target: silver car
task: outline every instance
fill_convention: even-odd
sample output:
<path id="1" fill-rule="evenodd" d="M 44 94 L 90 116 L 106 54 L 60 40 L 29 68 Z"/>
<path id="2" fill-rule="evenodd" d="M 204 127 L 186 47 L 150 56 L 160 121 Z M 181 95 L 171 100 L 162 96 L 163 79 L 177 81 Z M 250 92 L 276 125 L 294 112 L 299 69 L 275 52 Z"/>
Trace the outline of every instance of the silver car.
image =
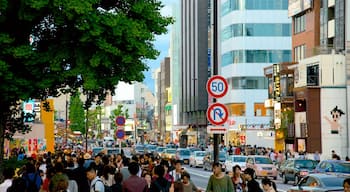
<path id="1" fill-rule="evenodd" d="M 206 152 L 204 151 L 194 151 L 190 157 L 190 161 L 189 163 L 190 167 L 203 167 L 203 159 L 206 154 Z"/>

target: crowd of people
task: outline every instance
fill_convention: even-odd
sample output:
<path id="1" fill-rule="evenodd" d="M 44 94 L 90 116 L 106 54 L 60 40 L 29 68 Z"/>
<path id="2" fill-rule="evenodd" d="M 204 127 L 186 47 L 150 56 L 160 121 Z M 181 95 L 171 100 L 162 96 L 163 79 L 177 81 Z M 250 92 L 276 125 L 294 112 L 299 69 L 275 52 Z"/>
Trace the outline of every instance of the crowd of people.
<path id="1" fill-rule="evenodd" d="M 113 154 L 109 155 L 102 151 L 94 156 L 90 153 L 86 153 L 79 151 L 64 150 L 55 152 L 54 154 L 49 152 L 41 155 L 27 157 L 23 152 L 19 153 L 16 160 L 26 162 L 23 167 L 16 169 L 8 167 L 3 170 L 4 181 L 0 185 L 0 192 L 109 192 L 182 192 L 198 192 L 202 191 L 213 192 L 277 192 L 276 183 L 268 178 L 263 178 L 260 183 L 255 180 L 254 175 L 254 169 L 246 168 L 243 172 L 240 166 L 236 165 L 232 168 L 232 172 L 224 173 L 221 163 L 213 163 L 212 168 L 213 174 L 209 177 L 206 189 L 198 188 L 192 180 L 190 173 L 184 169 L 181 160 L 156 158 L 152 155 L 148 154 L 134 154 L 131 158 L 124 156 L 123 150 L 121 154 Z M 350 191 L 350 179 L 344 180 L 344 191 Z M 279 159 L 279 155 L 274 153 L 270 152 L 269 157 Z"/>

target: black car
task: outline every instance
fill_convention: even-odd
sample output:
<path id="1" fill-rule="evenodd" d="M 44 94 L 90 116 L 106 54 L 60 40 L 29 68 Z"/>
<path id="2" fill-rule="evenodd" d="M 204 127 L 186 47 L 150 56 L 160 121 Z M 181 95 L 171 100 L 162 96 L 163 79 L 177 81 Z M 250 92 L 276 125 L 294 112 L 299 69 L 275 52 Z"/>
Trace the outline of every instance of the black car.
<path id="1" fill-rule="evenodd" d="M 289 181 L 294 181 L 294 185 L 298 183 L 300 179 L 310 174 L 310 173 L 314 173 L 318 162 L 314 160 L 306 159 L 289 159 L 285 161 L 284 161 L 280 167 L 279 172 L 280 176 L 282 177 L 282 181 L 286 184 Z"/>
<path id="2" fill-rule="evenodd" d="M 203 169 L 206 170 L 212 170 L 212 166 L 214 162 L 214 154 L 211 150 L 211 152 L 207 152 L 203 159 Z M 224 164 L 226 160 L 226 153 L 224 151 L 220 151 L 219 154 L 219 162 L 222 166 L 222 167 L 225 171 L 225 164 Z"/>

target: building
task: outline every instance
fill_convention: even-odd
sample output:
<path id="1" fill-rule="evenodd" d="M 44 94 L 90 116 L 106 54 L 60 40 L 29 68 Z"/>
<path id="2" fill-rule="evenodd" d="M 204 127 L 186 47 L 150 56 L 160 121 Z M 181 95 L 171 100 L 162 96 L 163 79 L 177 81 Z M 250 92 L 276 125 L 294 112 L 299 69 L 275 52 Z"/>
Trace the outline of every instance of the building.
<path id="1" fill-rule="evenodd" d="M 173 47 L 180 47 L 177 49 L 172 49 L 173 53 L 172 54 L 176 61 L 172 65 L 172 78 L 175 86 L 178 82 L 179 91 L 172 90 L 174 103 L 173 106 L 174 119 L 173 128 L 173 137 L 179 136 L 180 131 L 182 136 L 182 145 L 205 143 L 206 117 L 206 112 L 208 105 L 208 96 L 205 88 L 208 77 L 208 8 L 209 4 L 208 1 L 198 0 L 182 0 L 179 5 L 179 10 L 175 11 L 175 15 L 180 23 L 181 24 L 176 26 L 174 35 L 179 37 L 177 44 Z M 176 89 L 178 87 L 171 85 L 172 89 Z"/>
<path id="2" fill-rule="evenodd" d="M 268 96 L 267 92 L 268 88 L 268 81 L 264 74 L 263 69 L 272 64 L 291 61 L 291 20 L 288 16 L 288 0 L 260 1 L 262 0 L 221 0 L 220 20 L 221 30 L 220 36 L 221 42 L 220 51 L 221 53 L 219 73 L 226 78 L 229 84 L 229 89 L 228 94 L 219 101 L 228 107 L 230 116 L 229 132 L 226 138 L 226 143 L 232 143 L 236 145 L 247 144 L 274 147 L 274 131 L 270 131 L 273 127 L 272 120 L 273 110 L 265 107 L 264 102 Z"/>
<path id="3" fill-rule="evenodd" d="M 348 135 L 348 126 L 346 122 L 347 116 L 346 84 L 346 75 L 345 71 L 346 67 L 344 50 L 345 46 L 345 1 L 341 0 L 337 1 L 330 0 L 316 1 L 293 0 L 289 2 L 289 16 L 292 18 L 293 24 L 292 44 L 293 48 L 293 61 L 299 63 L 288 68 L 294 70 L 294 126 L 289 128 L 288 132 L 294 132 L 294 144 L 287 147 L 294 151 L 299 152 L 313 153 L 317 151 L 323 154 L 321 158 L 330 158 L 330 151 L 334 150 L 344 158 L 348 154 L 349 146 L 345 141 Z"/>

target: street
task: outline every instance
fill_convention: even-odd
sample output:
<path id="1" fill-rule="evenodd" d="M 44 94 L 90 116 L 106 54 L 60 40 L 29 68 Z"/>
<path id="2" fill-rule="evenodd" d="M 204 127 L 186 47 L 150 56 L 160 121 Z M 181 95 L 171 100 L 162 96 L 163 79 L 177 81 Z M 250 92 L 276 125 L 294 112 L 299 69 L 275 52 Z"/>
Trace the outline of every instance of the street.
<path id="1" fill-rule="evenodd" d="M 188 173 L 190 173 L 191 179 L 197 187 L 198 187 L 205 190 L 210 176 L 213 173 L 209 171 L 205 171 L 201 168 L 192 168 L 187 165 L 183 165 L 183 166 Z M 279 192 L 283 192 L 287 191 L 291 186 L 292 188 L 292 183 L 288 184 L 283 184 L 283 183 L 280 177 L 279 176 L 277 180 L 273 180 L 275 181 Z M 261 179 L 257 179 L 257 181 L 261 182 Z"/>

